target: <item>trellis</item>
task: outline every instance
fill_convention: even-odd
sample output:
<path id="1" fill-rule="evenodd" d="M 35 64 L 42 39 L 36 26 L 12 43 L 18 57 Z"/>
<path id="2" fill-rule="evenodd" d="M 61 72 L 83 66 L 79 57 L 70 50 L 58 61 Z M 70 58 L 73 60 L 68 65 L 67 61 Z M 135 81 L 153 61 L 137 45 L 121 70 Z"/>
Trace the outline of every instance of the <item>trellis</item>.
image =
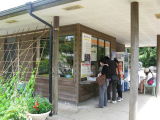
<path id="1" fill-rule="evenodd" d="M 10 77 L 8 76 L 13 75 L 17 72 L 18 72 L 21 74 L 25 72 L 25 81 L 30 76 L 34 69 L 35 71 L 36 69 L 36 76 L 38 73 L 39 65 L 45 48 L 48 41 L 48 39 L 43 39 L 48 37 L 45 36 L 48 36 L 48 29 L 46 29 L 46 27 L 42 30 L 41 31 L 37 31 L 38 26 L 37 28 L 33 31 L 35 32 L 30 32 L 18 31 L 18 33 L 15 33 L 11 35 L 1 36 L 0 39 L 0 74 L 1 76 Z M 42 47 L 40 44 L 40 43 L 42 40 L 46 42 L 45 43 Z"/>

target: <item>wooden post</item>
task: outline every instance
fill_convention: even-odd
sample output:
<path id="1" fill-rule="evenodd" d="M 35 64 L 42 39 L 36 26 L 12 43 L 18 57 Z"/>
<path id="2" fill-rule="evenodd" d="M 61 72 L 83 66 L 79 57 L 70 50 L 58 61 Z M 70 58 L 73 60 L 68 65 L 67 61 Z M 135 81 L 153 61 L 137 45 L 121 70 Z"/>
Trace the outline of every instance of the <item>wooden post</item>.
<path id="1" fill-rule="evenodd" d="M 59 50 L 59 16 L 54 16 L 54 25 L 53 40 L 53 65 L 52 67 L 53 71 L 53 75 L 52 90 L 52 96 L 53 110 L 53 114 L 57 114 L 58 112 L 58 66 L 59 56 L 58 58 Z"/>
<path id="2" fill-rule="evenodd" d="M 40 40 L 39 39 L 36 43 L 36 61 L 38 61 L 39 63 L 40 59 L 40 46 L 41 48 L 40 44 Z"/>
<path id="3" fill-rule="evenodd" d="M 32 52 L 33 56 L 33 68 L 32 66 L 33 69 L 37 68 L 36 59 L 37 61 L 37 42 L 33 43 L 33 54 Z M 35 38 L 32 39 L 35 40 Z M 40 51 L 40 50 L 39 49 L 39 51 Z"/>
<path id="4" fill-rule="evenodd" d="M 159 93 L 160 87 L 159 89 L 160 85 L 160 35 L 157 35 L 157 68 L 156 81 L 156 96 L 159 97 L 160 97 L 160 91 Z"/>
<path id="5" fill-rule="evenodd" d="M 82 47 L 81 42 L 81 35 L 80 28 L 80 24 L 77 24 L 76 27 L 76 35 L 74 45 L 74 56 L 75 54 L 74 61 L 74 74 L 75 86 L 76 100 L 76 104 L 80 103 L 79 102 L 79 89 L 81 74 L 81 45 Z"/>
<path id="6" fill-rule="evenodd" d="M 139 7 L 138 2 L 132 2 L 131 5 L 131 76 L 130 81 L 131 79 L 130 92 L 129 109 L 129 120 L 136 120 L 137 114 L 138 97 L 138 78 L 139 62 L 139 58 L 138 60 L 139 56 Z"/>

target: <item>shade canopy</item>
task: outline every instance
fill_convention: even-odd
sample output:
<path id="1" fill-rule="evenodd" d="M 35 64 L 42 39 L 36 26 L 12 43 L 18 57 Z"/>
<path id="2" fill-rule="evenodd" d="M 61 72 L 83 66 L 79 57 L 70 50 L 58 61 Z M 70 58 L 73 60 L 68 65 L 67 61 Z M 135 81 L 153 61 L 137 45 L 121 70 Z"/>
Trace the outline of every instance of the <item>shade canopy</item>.
<path id="1" fill-rule="evenodd" d="M 52 5 L 48 8 L 38 10 L 34 12 L 37 15 L 50 23 L 53 22 L 53 16 L 60 16 L 60 25 L 67 25 L 71 24 L 80 23 L 84 25 L 92 28 L 109 35 L 116 37 L 117 41 L 130 47 L 130 0 L 81 0 L 79 1 L 72 2 L 70 3 L 58 4 L 52 7 Z M 160 34 L 160 29 L 159 31 L 160 25 L 160 12 L 160 1 L 158 0 L 139 0 L 139 16 L 140 46 L 156 46 L 156 40 L 157 34 Z M 43 28 L 44 28 L 44 25 L 31 17 L 28 13 L 25 13 L 20 15 L 1 20 L 0 21 L 0 35 L 10 34 L 11 33 L 15 33 L 19 31 L 24 31 L 33 30 L 38 27 L 38 29 Z"/>

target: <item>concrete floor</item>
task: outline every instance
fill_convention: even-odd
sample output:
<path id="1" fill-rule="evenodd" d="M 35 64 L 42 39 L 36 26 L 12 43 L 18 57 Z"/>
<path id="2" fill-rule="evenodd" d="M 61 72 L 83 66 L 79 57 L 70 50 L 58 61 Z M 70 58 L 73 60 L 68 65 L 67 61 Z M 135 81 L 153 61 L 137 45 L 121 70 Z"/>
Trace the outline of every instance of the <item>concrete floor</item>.
<path id="1" fill-rule="evenodd" d="M 129 120 L 129 92 L 126 92 L 122 95 L 124 96 L 124 100 L 121 102 L 119 102 L 116 104 L 109 103 L 107 107 L 103 108 L 98 108 L 94 107 L 96 106 L 98 102 L 98 98 L 94 98 L 84 102 L 79 105 L 78 107 L 70 104 L 64 103 L 59 103 L 59 114 L 56 116 L 51 117 L 53 118 L 49 118 L 49 120 Z M 144 95 L 140 94 L 139 96 L 138 105 L 138 119 L 136 120 L 160 120 L 160 99 L 157 99 L 157 98 L 150 95 Z"/>

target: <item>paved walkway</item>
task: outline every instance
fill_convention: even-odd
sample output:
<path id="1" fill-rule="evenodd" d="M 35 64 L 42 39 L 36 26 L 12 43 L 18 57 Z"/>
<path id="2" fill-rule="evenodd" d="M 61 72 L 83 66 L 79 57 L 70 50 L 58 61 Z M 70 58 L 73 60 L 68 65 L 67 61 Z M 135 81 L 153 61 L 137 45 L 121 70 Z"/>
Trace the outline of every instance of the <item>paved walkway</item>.
<path id="1" fill-rule="evenodd" d="M 96 106 L 98 102 L 98 98 L 94 98 L 82 103 L 77 107 L 73 105 L 61 103 L 59 105 L 59 113 L 58 115 L 48 119 L 51 120 L 129 120 L 129 92 L 125 92 L 124 95 L 124 100 L 121 102 L 119 102 L 116 104 L 109 103 L 107 107 L 103 108 L 98 108 L 94 107 Z M 160 120 L 160 99 L 157 99 L 157 98 L 150 95 L 139 95 L 138 105 L 139 103 L 138 112 L 138 120 Z"/>

